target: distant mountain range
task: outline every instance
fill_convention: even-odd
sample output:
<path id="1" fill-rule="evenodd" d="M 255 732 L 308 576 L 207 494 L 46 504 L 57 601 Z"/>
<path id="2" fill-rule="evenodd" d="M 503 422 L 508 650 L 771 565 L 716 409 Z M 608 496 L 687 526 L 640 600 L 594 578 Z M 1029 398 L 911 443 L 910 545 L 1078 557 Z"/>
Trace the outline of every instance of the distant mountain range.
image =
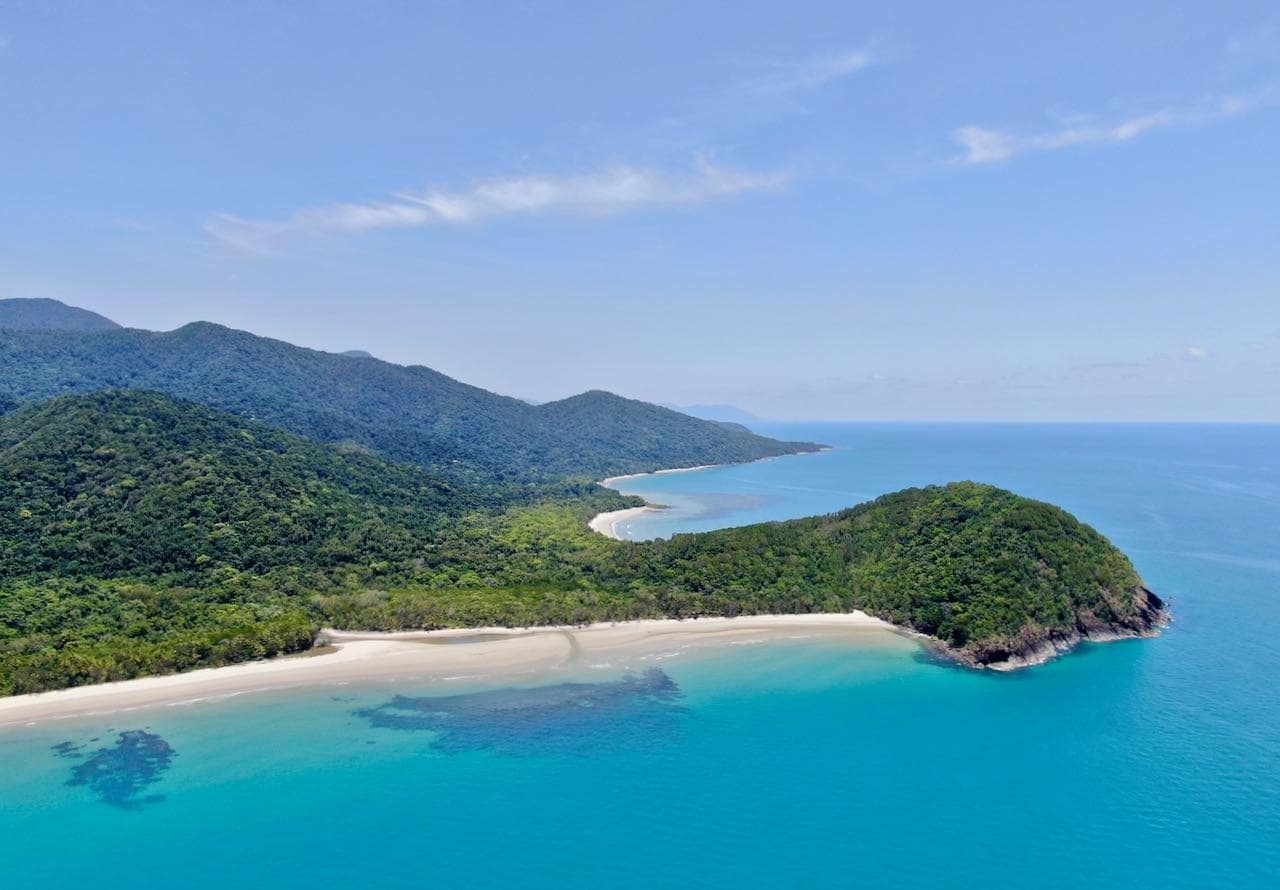
<path id="1" fill-rule="evenodd" d="M 124 328 L 102 317 L 51 301 L 7 301 L 7 318 L 23 326 L 0 324 L 0 396 L 23 403 L 110 388 L 153 390 L 238 414 L 321 442 L 358 444 L 391 459 L 410 461 L 456 479 L 516 482 L 572 476 L 600 477 L 672 467 L 743 461 L 816 449 L 812 443 L 785 442 L 598 390 L 536 406 L 465 384 L 431 369 L 316 351 L 206 322 L 196 322 L 167 333 Z"/>
<path id="2" fill-rule="evenodd" d="M 101 331 L 122 329 L 119 324 L 101 315 L 88 310 L 70 306 L 51 299 L 27 299 L 17 298 L 0 300 L 0 328 L 20 330 Z"/>

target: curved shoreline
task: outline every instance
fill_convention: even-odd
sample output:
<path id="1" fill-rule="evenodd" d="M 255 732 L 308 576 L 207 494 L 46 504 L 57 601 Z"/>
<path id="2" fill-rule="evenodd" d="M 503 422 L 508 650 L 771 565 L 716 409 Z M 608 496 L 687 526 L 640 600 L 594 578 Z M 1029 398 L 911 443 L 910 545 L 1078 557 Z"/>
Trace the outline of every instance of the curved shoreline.
<path id="1" fill-rule="evenodd" d="M 776 460 L 784 458 L 824 453 L 833 450 L 831 446 L 823 445 L 813 450 L 795 452 L 788 454 L 767 456 L 755 460 L 736 463 L 713 464 L 663 469 L 649 472 L 633 473 L 608 477 L 598 482 L 601 486 L 615 490 L 614 483 L 639 478 L 692 472 Z M 597 514 L 587 524 L 592 531 L 616 540 L 630 540 L 619 535 L 615 527 L 621 523 L 653 513 L 658 513 L 668 508 L 646 501 L 645 505 Z"/>
<path id="2" fill-rule="evenodd" d="M 615 540 L 630 540 L 617 533 L 617 525 L 647 515 L 661 512 L 667 508 L 662 505 L 652 503 L 646 500 L 643 506 L 604 512 L 596 515 L 587 524 L 592 531 Z M 614 483 L 632 479 L 691 472 L 737 465 L 738 464 L 710 464 L 696 466 L 664 469 L 648 472 L 626 474 L 608 477 L 598 482 L 601 486 L 615 490 Z M 752 463 L 786 457 L 819 452 L 798 452 L 791 455 L 771 456 L 748 462 Z M 825 447 L 819 450 L 830 450 Z"/>
<path id="3" fill-rule="evenodd" d="M 416 679 L 427 681 L 502 681 L 580 665 L 592 656 L 643 655 L 653 649 L 665 652 L 674 644 L 689 646 L 753 638 L 763 639 L 793 637 L 797 631 L 850 635 L 860 644 L 868 633 L 898 635 L 893 625 L 862 612 L 681 619 L 655 619 L 586 625 L 521 628 L 497 627 L 378 633 L 326 630 L 320 635 L 333 649 L 221 667 L 0 698 L 0 730 L 59 720 L 227 698 L 246 693 Z"/>
<path id="4" fill-rule="evenodd" d="M 629 540 L 622 537 L 617 531 L 617 526 L 622 523 L 648 514 L 661 512 L 664 508 L 660 506 L 646 503 L 646 506 L 627 508 L 598 514 L 588 522 L 588 527 L 594 532 L 616 540 Z"/>
<path id="5" fill-rule="evenodd" d="M 645 505 L 600 513 L 586 523 L 592 531 L 615 540 L 627 540 L 617 533 L 617 526 L 622 523 L 645 515 L 662 512 L 666 507 L 646 501 Z M 691 472 L 725 466 L 732 464 L 710 464 L 679 468 L 664 469 L 643 473 L 634 473 L 608 477 L 598 482 L 601 486 L 615 490 L 614 483 L 626 480 L 654 476 Z M 766 460 L 774 458 L 762 458 Z"/>

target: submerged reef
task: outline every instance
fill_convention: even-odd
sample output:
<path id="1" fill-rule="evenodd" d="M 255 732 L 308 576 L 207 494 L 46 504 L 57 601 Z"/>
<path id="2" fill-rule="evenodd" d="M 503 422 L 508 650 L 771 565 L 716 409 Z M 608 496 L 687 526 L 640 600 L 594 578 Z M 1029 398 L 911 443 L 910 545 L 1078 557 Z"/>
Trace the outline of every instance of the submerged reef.
<path id="1" fill-rule="evenodd" d="M 676 703 L 682 694 L 678 686 L 662 669 L 652 668 L 642 674 L 629 674 L 615 680 L 597 683 L 575 682 L 528 688 L 510 688 L 452 695 L 415 697 L 399 695 L 379 706 L 355 711 L 374 727 L 408 731 L 434 732 L 431 747 L 447 754 L 486 750 L 515 756 L 594 753 L 612 746 L 648 746 L 666 743 L 678 728 L 678 719 L 685 710 Z"/>
<path id="2" fill-rule="evenodd" d="M 172 747 L 159 735 L 143 730 L 120 732 L 114 745 L 85 753 L 84 746 L 68 740 L 52 747 L 60 757 L 83 760 L 73 768 L 68 786 L 87 786 L 103 803 L 123 809 L 135 809 L 164 800 L 162 795 L 142 795 L 143 790 L 158 781 L 170 765 L 175 753 Z"/>

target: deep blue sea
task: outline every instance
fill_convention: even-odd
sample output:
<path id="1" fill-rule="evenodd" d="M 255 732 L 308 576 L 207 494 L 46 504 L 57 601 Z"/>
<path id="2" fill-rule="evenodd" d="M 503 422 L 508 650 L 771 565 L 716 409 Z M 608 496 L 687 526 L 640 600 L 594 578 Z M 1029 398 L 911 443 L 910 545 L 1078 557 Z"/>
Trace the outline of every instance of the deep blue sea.
<path id="1" fill-rule="evenodd" d="M 0 731 L 0 888 L 64 888 L 353 886 L 365 888 L 966 887 L 1103 888 L 1280 886 L 1280 426 L 940 425 L 770 425 L 765 433 L 828 442 L 831 452 L 696 472 L 631 479 L 621 486 L 673 508 L 627 529 L 636 538 L 827 512 L 903 487 L 961 479 L 983 480 L 1062 505 L 1128 551 L 1148 583 L 1171 603 L 1176 622 L 1158 639 L 1099 645 L 1015 676 L 982 674 L 932 663 L 908 640 L 888 635 L 872 646 L 830 636 L 705 649 L 646 663 L 531 677 L 506 688 L 404 684 L 258 695 Z"/>

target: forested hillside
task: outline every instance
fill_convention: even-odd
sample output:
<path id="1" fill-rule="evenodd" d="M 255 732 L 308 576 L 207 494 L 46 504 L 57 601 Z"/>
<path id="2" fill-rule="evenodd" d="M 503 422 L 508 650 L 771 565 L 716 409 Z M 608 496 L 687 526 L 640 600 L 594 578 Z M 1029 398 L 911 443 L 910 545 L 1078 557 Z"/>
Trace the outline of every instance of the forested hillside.
<path id="1" fill-rule="evenodd" d="M 162 575 L 188 583 L 222 567 L 259 572 L 291 564 L 323 569 L 355 562 L 411 558 L 429 542 L 444 518 L 482 507 L 486 493 L 449 484 L 410 464 L 394 464 L 358 451 L 345 452 L 221 412 L 153 393 L 108 392 L 53 400 L 0 419 L 0 576 L 93 576 L 151 578 Z"/>
<path id="2" fill-rule="evenodd" d="M 937 637 L 973 663 L 992 662 L 1049 641 L 1089 632 L 1142 632 L 1158 619 L 1159 605 L 1145 594 L 1129 561 L 1102 537 L 1059 509 L 973 482 L 900 492 L 831 516 L 754 526 L 641 544 L 611 541 L 585 529 L 587 516 L 625 501 L 602 489 L 519 508 L 493 506 L 484 492 L 444 482 L 417 467 L 393 464 L 365 453 L 316 444 L 228 414 L 153 393 L 98 393 L 22 409 L 0 419 L 0 695 L 223 663 L 306 648 L 320 625 L 378 628 L 576 623 L 593 620 L 863 609 Z"/>
<path id="3" fill-rule="evenodd" d="M 689 418 L 693 424 L 685 422 L 686 415 L 648 403 L 626 399 L 604 391 L 592 391 L 562 400 L 543 404 L 536 409 L 542 419 L 554 426 L 578 431 L 570 448 L 574 448 L 573 461 L 592 461 L 592 455 L 626 453 L 642 464 L 659 468 L 697 466 L 707 463 L 727 463 L 748 461 L 762 456 L 758 437 L 742 425 Z M 682 459 L 673 463 L 663 463 L 673 449 L 672 428 L 682 431 Z M 813 446 L 803 443 L 784 443 L 789 450 L 813 450 Z M 722 454 L 721 459 L 698 462 L 697 454 Z M 779 448 L 777 454 L 789 452 Z"/>
<path id="4" fill-rule="evenodd" d="M 1143 632 L 1159 619 L 1160 602 L 1145 590 L 1130 560 L 1095 530 L 1060 508 L 987 485 L 964 482 L 899 491 L 835 514 L 678 537 L 620 551 L 615 580 L 655 587 L 674 585 L 720 600 L 722 610 L 767 611 L 784 601 L 794 610 L 841 611 L 857 608 L 941 640 L 961 656 L 976 663 L 1000 661 L 1052 641 L 1099 632 Z"/>
<path id="5" fill-rule="evenodd" d="M 458 480 L 482 480 L 487 483 L 604 476 L 682 466 L 742 461 L 814 449 L 813 444 L 781 442 L 651 405 L 598 392 L 540 406 L 488 392 L 422 366 L 401 366 L 373 359 L 320 352 L 207 323 L 194 323 L 167 334 L 129 329 L 87 332 L 0 329 L 0 395 L 27 402 L 108 388 L 148 389 L 187 399 L 276 426 L 321 442 L 359 444 L 392 459 L 414 463 Z"/>

